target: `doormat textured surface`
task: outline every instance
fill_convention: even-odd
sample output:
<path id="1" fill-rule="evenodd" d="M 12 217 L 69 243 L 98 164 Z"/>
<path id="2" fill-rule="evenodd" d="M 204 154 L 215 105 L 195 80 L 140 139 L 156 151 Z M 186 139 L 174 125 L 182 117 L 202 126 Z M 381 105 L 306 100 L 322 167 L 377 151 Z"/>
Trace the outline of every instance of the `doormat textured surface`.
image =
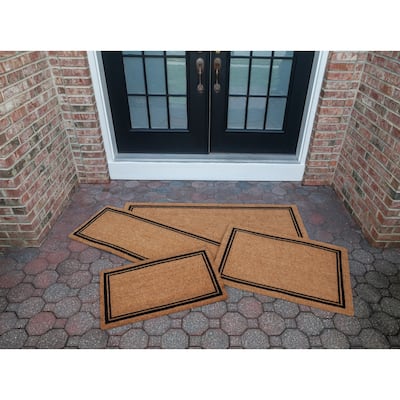
<path id="1" fill-rule="evenodd" d="M 115 207 L 105 207 L 97 213 L 72 233 L 68 236 L 71 238 L 100 249 L 105 250 L 132 261 L 137 261 L 147 259 L 153 259 L 195 251 L 201 249 L 207 249 L 210 253 L 213 259 L 218 251 L 218 243 L 188 232 L 180 231 L 180 230 L 133 214 Z"/>
<path id="2" fill-rule="evenodd" d="M 137 263 L 118 268 L 102 271 L 100 278 L 100 307 L 101 329 L 107 329 L 134 322 L 176 312 L 226 299 L 226 295 L 219 277 L 212 265 L 209 254 L 204 250 L 162 259 Z"/>
<path id="3" fill-rule="evenodd" d="M 246 229 L 231 226 L 228 229 L 215 261 L 222 279 L 226 285 L 295 302 L 329 311 L 350 315 L 354 314 L 347 252 L 345 248 L 307 239 L 308 240 L 265 234 Z"/>
<path id="4" fill-rule="evenodd" d="M 211 240 L 217 244 L 221 242 L 229 225 L 244 226 L 262 232 L 273 234 L 309 238 L 296 205 L 243 204 L 170 203 L 137 203 L 129 202 L 125 204 L 125 209 L 135 215 L 150 219 Z"/>

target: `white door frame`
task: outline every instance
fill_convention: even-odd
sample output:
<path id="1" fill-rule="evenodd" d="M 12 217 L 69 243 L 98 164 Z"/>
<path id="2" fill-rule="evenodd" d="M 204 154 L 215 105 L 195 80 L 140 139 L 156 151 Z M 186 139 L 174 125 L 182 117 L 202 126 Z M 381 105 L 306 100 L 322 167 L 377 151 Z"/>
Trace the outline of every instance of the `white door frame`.
<path id="1" fill-rule="evenodd" d="M 102 61 L 100 52 L 88 51 L 88 58 L 104 144 L 111 179 L 150 180 L 231 180 L 238 181 L 242 180 L 251 181 L 301 181 L 304 173 L 307 154 L 320 93 L 328 57 L 328 51 L 317 52 L 314 60 L 299 138 L 297 154 L 292 156 L 284 155 L 213 154 L 207 155 L 168 155 L 146 154 L 118 154 L 116 145 L 111 113 Z"/>

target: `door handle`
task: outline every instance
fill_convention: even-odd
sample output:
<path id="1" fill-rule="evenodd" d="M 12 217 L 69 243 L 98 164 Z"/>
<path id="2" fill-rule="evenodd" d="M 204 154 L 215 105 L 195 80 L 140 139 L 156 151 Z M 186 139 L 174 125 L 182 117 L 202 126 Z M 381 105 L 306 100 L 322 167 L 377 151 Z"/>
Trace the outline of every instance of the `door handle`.
<path id="1" fill-rule="evenodd" d="M 204 59 L 200 57 L 196 59 L 196 70 L 198 77 L 197 91 L 200 93 L 203 93 L 204 91 L 204 86 L 202 82 L 202 78 L 204 71 Z"/>
<path id="2" fill-rule="evenodd" d="M 215 82 L 213 86 L 214 90 L 215 93 L 219 93 L 221 89 L 221 84 L 220 86 L 219 80 L 222 62 L 220 57 L 216 57 L 214 60 L 215 81 Z"/>

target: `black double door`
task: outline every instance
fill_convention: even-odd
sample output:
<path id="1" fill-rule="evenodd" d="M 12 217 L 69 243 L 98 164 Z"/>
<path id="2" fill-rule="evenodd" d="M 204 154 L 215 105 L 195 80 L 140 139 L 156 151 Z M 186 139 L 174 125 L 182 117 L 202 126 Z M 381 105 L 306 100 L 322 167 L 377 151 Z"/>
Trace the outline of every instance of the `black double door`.
<path id="1" fill-rule="evenodd" d="M 178 51 L 124 51 L 102 53 L 105 74 L 118 152 L 123 153 L 183 154 L 236 153 L 295 154 L 297 146 L 314 53 L 310 52 L 275 51 L 188 52 Z"/>

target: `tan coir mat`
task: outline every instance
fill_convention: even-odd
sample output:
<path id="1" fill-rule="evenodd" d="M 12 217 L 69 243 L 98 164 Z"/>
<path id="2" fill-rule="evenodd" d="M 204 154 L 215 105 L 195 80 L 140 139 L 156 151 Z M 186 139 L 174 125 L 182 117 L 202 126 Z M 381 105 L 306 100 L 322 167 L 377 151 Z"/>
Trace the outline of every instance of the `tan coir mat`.
<path id="1" fill-rule="evenodd" d="M 199 251 L 191 253 L 153 261 L 147 261 L 118 268 L 102 271 L 100 275 L 100 292 L 101 328 L 106 329 L 142 320 L 160 316 L 204 305 L 223 300 L 227 297 L 217 273 L 212 266 L 210 258 L 206 251 Z"/>
<path id="2" fill-rule="evenodd" d="M 213 259 L 218 251 L 218 244 L 212 241 L 188 232 L 184 232 L 172 227 L 133 214 L 115 207 L 105 207 L 87 221 L 72 233 L 69 237 L 94 247 L 111 252 L 119 256 L 127 259 L 133 261 L 148 259 L 154 259 L 204 249 L 208 250 Z"/>
<path id="3" fill-rule="evenodd" d="M 137 203 L 129 202 L 125 204 L 125 209 L 135 215 L 150 219 L 211 240 L 218 244 L 222 241 L 227 227 L 231 224 L 238 226 L 245 226 L 258 231 L 271 234 L 309 238 L 296 205 L 241 204 L 215 204 L 193 203 Z"/>
<path id="4" fill-rule="evenodd" d="M 345 248 L 316 241 L 290 238 L 260 233 L 248 229 L 230 226 L 220 247 L 215 263 L 225 284 L 234 287 L 299 303 L 305 305 L 348 315 L 353 315 L 352 294 L 347 252 Z"/>

